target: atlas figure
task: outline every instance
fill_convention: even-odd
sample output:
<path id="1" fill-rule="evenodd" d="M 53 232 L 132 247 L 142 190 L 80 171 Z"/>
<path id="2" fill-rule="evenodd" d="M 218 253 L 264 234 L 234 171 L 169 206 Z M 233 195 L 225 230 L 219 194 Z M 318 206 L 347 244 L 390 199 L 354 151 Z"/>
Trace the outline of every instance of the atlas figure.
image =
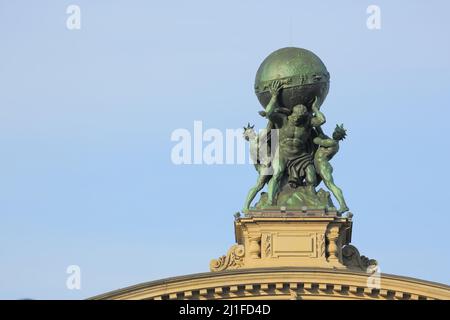
<path id="1" fill-rule="evenodd" d="M 312 114 L 307 107 L 301 104 L 293 106 L 291 115 L 283 115 L 283 113 L 277 113 L 277 98 L 283 86 L 280 81 L 276 80 L 271 83 L 270 87 L 271 99 L 265 109 L 265 114 L 267 118 L 275 124 L 275 128 L 278 129 L 278 142 L 272 163 L 273 171 L 273 175 L 268 184 L 268 206 L 276 205 L 276 198 L 284 174 L 288 171 L 289 179 L 289 183 L 294 187 L 302 183 L 303 178 L 309 192 L 313 192 L 316 184 L 316 172 L 313 163 L 312 151 L 310 146 L 311 132 L 314 127 L 319 127 L 324 124 L 326 120 L 324 114 L 319 111 L 319 100 L 316 96 L 311 108 Z M 276 112 L 278 116 L 274 116 Z"/>

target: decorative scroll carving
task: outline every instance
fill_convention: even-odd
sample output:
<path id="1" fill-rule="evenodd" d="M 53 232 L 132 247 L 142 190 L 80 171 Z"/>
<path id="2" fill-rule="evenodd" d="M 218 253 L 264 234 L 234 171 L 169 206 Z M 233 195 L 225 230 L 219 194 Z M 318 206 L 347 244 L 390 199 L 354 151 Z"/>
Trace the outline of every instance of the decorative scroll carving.
<path id="1" fill-rule="evenodd" d="M 243 259 L 245 254 L 245 250 L 243 245 L 236 244 L 231 247 L 227 253 L 227 254 L 222 256 L 217 259 L 211 260 L 210 265 L 210 270 L 213 272 L 221 271 L 227 269 L 236 269 L 240 268 L 243 264 Z"/>
<path id="2" fill-rule="evenodd" d="M 342 249 L 343 264 L 350 269 L 358 269 L 364 271 L 368 271 L 369 269 L 373 269 L 373 266 L 377 266 L 378 264 L 376 260 L 368 258 L 364 256 L 361 256 L 358 250 L 355 246 L 351 245 L 345 245 Z"/>

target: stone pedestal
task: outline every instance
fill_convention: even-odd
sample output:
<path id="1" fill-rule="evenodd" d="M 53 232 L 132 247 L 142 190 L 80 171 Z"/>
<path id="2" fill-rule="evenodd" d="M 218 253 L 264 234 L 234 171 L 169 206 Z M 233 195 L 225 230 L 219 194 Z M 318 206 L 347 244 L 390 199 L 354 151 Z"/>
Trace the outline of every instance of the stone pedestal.
<path id="1" fill-rule="evenodd" d="M 376 261 L 361 257 L 357 249 L 350 245 L 351 239 L 352 224 L 351 213 L 343 218 L 334 211 L 317 210 L 299 211 L 282 211 L 254 210 L 242 217 L 236 217 L 234 224 L 235 230 L 236 244 L 232 246 L 227 254 L 211 261 L 210 266 L 211 271 L 219 271 L 229 269 L 250 268 L 287 267 L 307 267 L 345 269 L 357 269 L 366 270 L 370 264 L 375 265 Z"/>

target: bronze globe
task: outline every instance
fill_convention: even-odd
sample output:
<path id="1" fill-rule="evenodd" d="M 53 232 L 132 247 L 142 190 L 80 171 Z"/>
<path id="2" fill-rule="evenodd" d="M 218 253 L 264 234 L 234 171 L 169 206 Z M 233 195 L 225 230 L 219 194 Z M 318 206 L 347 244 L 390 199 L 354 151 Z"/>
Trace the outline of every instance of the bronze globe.
<path id="1" fill-rule="evenodd" d="M 288 47 L 277 50 L 272 53 L 263 61 L 258 70 L 255 79 L 255 93 L 261 105 L 265 108 L 271 97 L 269 90 L 269 84 L 274 80 L 280 80 L 284 85 L 280 95 L 279 102 L 282 107 L 289 109 L 298 104 L 302 104 L 310 108 L 313 101 L 316 96 L 320 99 L 320 104 L 324 101 L 329 89 L 329 82 L 330 76 L 324 64 L 317 55 L 306 49 L 292 47 Z"/>

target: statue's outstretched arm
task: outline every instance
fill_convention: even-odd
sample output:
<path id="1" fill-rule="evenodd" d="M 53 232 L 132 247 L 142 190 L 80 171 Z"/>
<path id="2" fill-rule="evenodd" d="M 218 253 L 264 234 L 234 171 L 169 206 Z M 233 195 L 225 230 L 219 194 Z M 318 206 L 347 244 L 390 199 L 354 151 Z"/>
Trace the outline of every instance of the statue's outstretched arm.
<path id="1" fill-rule="evenodd" d="M 313 139 L 313 142 L 318 145 L 324 147 L 332 147 L 336 145 L 338 143 L 334 140 L 329 138 L 325 138 L 317 137 Z"/>

